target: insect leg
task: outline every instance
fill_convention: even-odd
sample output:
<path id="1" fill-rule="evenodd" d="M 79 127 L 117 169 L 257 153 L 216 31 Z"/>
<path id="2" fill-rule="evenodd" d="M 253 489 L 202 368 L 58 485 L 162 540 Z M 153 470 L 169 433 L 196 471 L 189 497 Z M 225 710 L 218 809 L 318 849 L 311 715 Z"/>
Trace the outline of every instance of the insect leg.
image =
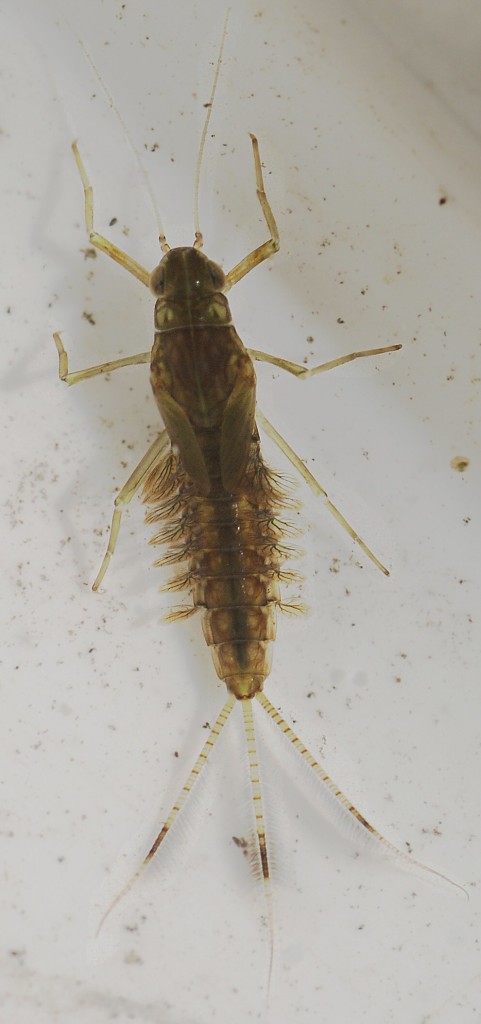
<path id="1" fill-rule="evenodd" d="M 255 415 L 262 427 L 304 479 L 314 494 L 323 498 L 327 508 L 338 522 L 371 560 L 386 576 L 390 575 L 389 570 L 383 565 L 349 523 L 340 511 L 331 501 L 327 493 L 308 469 L 300 458 L 283 437 L 257 407 Z"/>
<path id="2" fill-rule="evenodd" d="M 111 558 L 115 549 L 119 532 L 123 510 L 129 503 L 142 486 L 155 463 L 164 452 L 170 442 L 167 431 L 163 430 L 160 435 L 156 438 L 116 497 L 114 503 L 114 510 L 112 518 L 108 545 L 99 571 L 91 589 L 97 591 L 107 570 Z"/>
<path id="3" fill-rule="evenodd" d="M 97 233 L 94 229 L 93 189 L 88 178 L 87 173 L 79 152 L 77 142 L 72 143 L 72 148 L 84 190 L 85 204 L 85 223 L 90 242 L 96 248 L 102 251 L 148 287 L 150 278 L 150 273 L 132 258 L 103 236 Z"/>
<path id="4" fill-rule="evenodd" d="M 278 230 L 276 222 L 265 192 L 261 163 L 257 138 L 251 132 L 250 136 L 252 143 L 256 177 L 256 187 L 258 199 L 271 236 L 267 241 L 247 255 L 226 276 L 226 285 L 224 291 L 228 290 L 252 269 L 278 251 L 280 246 Z"/>
<path id="5" fill-rule="evenodd" d="M 98 375 L 109 372 L 122 367 L 150 362 L 151 356 L 151 351 L 140 353 L 120 359 L 111 361 L 79 371 L 69 372 L 68 367 L 68 354 L 65 349 L 59 332 L 55 332 L 53 336 L 59 357 L 59 378 L 70 386 Z"/>
<path id="6" fill-rule="evenodd" d="M 346 355 L 318 365 L 309 369 L 302 365 L 255 349 L 248 349 L 249 354 L 253 360 L 266 362 L 279 368 L 297 377 L 298 379 L 305 380 L 314 375 L 331 370 L 336 367 L 360 358 L 375 356 L 396 351 L 402 348 L 401 343 L 396 345 L 350 353 Z"/>

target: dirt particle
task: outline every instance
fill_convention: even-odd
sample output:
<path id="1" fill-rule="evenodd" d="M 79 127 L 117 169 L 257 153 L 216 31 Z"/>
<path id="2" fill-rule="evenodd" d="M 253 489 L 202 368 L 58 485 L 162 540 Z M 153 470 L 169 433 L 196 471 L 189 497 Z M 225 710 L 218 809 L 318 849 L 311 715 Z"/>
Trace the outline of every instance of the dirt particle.
<path id="1" fill-rule="evenodd" d="M 452 458 L 450 462 L 451 468 L 460 473 L 464 473 L 467 469 L 469 467 L 470 461 L 467 457 L 458 455 Z"/>

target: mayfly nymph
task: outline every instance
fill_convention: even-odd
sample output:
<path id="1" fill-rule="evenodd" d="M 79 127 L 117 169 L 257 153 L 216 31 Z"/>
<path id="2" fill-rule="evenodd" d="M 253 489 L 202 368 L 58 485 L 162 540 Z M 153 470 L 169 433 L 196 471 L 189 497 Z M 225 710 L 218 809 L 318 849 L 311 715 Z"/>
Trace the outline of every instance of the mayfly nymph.
<path id="1" fill-rule="evenodd" d="M 76 143 L 72 146 L 84 189 L 86 226 L 91 245 L 101 250 L 150 288 L 156 298 L 153 349 L 71 373 L 60 334 L 55 333 L 60 378 L 70 385 L 130 365 L 150 363 L 152 390 L 165 426 L 117 495 L 107 549 L 93 587 L 99 587 L 116 546 L 123 510 L 141 489 L 148 508 L 146 522 L 157 526 L 151 543 L 168 547 L 156 564 L 177 566 L 168 589 L 189 592 L 192 605 L 170 615 L 173 619 L 201 611 L 203 635 L 211 651 L 216 671 L 229 694 L 178 796 L 138 871 L 114 902 L 124 894 L 155 855 L 175 821 L 235 705 L 240 702 L 243 713 L 255 823 L 254 855 L 267 888 L 270 876 L 270 857 L 264 821 L 263 801 L 254 725 L 253 700 L 259 703 L 341 806 L 388 850 L 412 864 L 418 863 L 390 843 L 369 823 L 323 769 L 265 695 L 263 686 L 271 668 L 271 646 L 276 634 L 276 610 L 281 603 L 280 584 L 292 575 L 282 567 L 290 553 L 283 543 L 282 511 L 288 501 L 282 481 L 266 467 L 261 452 L 257 421 L 341 525 L 384 574 L 388 572 L 333 503 L 293 449 L 256 407 L 256 381 L 253 360 L 264 361 L 302 380 L 360 358 L 398 351 L 399 345 L 351 353 L 309 369 L 274 355 L 245 347 L 234 328 L 226 293 L 243 277 L 280 248 L 278 230 L 265 190 L 257 139 L 251 134 L 257 194 L 270 237 L 226 273 L 203 253 L 197 208 L 199 169 L 222 53 L 221 49 L 203 133 L 196 178 L 195 240 L 192 246 L 171 248 L 162 232 L 159 238 L 163 257 L 151 273 L 94 229 L 92 189 Z"/>

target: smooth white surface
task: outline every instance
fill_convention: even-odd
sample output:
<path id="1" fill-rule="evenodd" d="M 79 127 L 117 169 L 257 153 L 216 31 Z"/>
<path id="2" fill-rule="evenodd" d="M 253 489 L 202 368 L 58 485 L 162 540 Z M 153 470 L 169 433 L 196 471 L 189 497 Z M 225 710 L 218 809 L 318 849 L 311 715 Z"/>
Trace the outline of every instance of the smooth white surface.
<path id="1" fill-rule="evenodd" d="M 326 822 L 290 752 L 258 718 L 281 865 L 276 893 L 276 959 L 271 992 L 271 1019 L 459 1022 L 479 1015 L 479 586 L 481 149 L 479 141 L 481 12 L 473 3 L 399 4 L 278 2 L 234 5 L 202 179 L 201 216 L 206 252 L 228 268 L 266 237 L 255 196 L 248 130 L 257 132 L 283 248 L 277 257 L 238 285 L 230 297 L 236 326 L 245 343 L 312 364 L 355 349 L 401 341 L 401 354 L 344 368 L 304 385 L 259 366 L 259 402 L 392 572 L 387 581 L 357 551 L 302 486 L 307 620 L 281 619 L 268 694 L 359 808 L 394 842 L 467 885 L 471 901 L 399 870 Z M 145 839 L 178 790 L 223 699 L 196 620 L 168 628 L 159 621 L 171 599 L 161 595 L 140 507 L 133 507 L 100 595 L 88 589 L 102 557 L 113 497 L 158 429 L 145 367 L 133 368 L 68 390 L 58 382 L 51 330 L 62 329 L 74 369 L 149 347 L 152 303 L 140 285 L 104 258 L 86 262 L 81 190 L 69 146 L 77 136 L 94 186 L 97 226 L 148 268 L 158 260 L 157 230 L 142 178 L 122 130 L 75 39 L 75 32 L 93 57 L 143 158 L 171 244 L 191 244 L 193 170 L 224 14 L 221 3 L 69 3 L 21 6 L 3 13 L 2 258 L 2 432 L 4 513 L 2 728 L 2 828 L 1 997 L 10 1021 L 192 1021 L 267 1019 L 264 993 L 268 953 L 260 918 L 263 900 L 231 838 L 248 827 L 240 719 L 231 722 L 193 808 L 191 829 L 177 839 L 168 862 L 111 921 L 100 944 L 91 939 L 97 899 L 121 850 Z M 471 460 L 464 475 L 449 466 L 458 454 Z M 266 443 L 268 458 L 283 469 L 283 461 Z"/>

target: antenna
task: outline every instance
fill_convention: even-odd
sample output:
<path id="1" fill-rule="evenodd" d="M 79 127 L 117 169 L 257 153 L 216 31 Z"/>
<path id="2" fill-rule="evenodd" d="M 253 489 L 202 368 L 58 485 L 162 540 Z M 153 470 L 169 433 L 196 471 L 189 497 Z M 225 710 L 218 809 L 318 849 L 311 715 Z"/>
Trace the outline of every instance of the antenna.
<path id="1" fill-rule="evenodd" d="M 194 223 L 195 233 L 194 248 L 201 249 L 203 245 L 203 236 L 200 229 L 199 216 L 199 196 L 200 176 L 207 134 L 209 125 L 220 72 L 230 12 L 230 8 L 228 8 L 226 13 L 216 66 L 210 97 L 206 105 L 207 111 L 202 132 L 197 161 L 195 175 L 194 202 Z"/>
<path id="2" fill-rule="evenodd" d="M 151 202 L 156 219 L 159 236 L 159 240 L 163 251 L 168 251 L 168 247 L 165 236 L 161 217 L 157 205 L 154 193 L 147 173 L 144 167 L 140 156 L 132 140 L 125 121 L 115 103 L 113 98 L 96 65 L 91 55 L 85 46 L 81 38 L 76 36 L 78 42 L 100 85 L 108 101 L 109 105 L 118 118 L 124 132 L 126 140 L 138 166 Z"/>

